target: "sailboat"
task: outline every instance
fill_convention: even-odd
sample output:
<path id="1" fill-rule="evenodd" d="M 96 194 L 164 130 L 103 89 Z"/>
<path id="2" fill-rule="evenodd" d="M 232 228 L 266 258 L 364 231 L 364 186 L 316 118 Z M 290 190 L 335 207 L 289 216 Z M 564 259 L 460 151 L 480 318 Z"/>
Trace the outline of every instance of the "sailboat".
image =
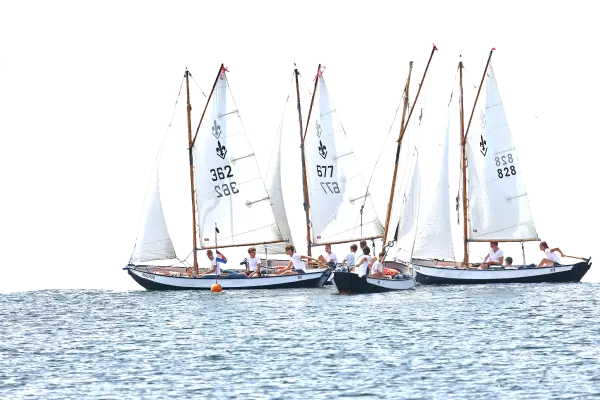
<path id="1" fill-rule="evenodd" d="M 367 189 L 352 149 L 330 96 L 323 74 L 323 70 L 319 64 L 305 131 L 301 138 L 301 142 L 308 252 L 310 256 L 311 247 L 347 243 L 363 240 L 381 239 L 384 229 L 376 214 L 370 193 Z M 340 293 L 358 293 L 414 288 L 415 282 L 411 277 L 396 280 L 372 278 L 352 272 L 336 270 L 333 276 L 333 284 Z"/>
<path id="2" fill-rule="evenodd" d="M 442 144 L 443 154 L 438 166 L 436 181 L 432 186 L 435 192 L 426 197 L 427 202 L 422 205 L 424 209 L 420 215 L 412 260 L 417 282 L 424 284 L 477 284 L 490 283 L 579 282 L 591 266 L 591 259 L 583 259 L 578 263 L 537 268 L 533 264 L 516 267 L 498 267 L 486 269 L 472 268 L 477 266 L 469 263 L 469 244 L 476 242 L 520 242 L 524 253 L 523 242 L 539 240 L 530 208 L 519 161 L 500 95 L 494 71 L 491 62 L 493 48 L 489 55 L 466 131 L 464 125 L 462 75 L 463 63 L 459 62 L 460 84 L 460 126 L 463 235 L 464 243 L 464 261 L 455 262 L 450 223 L 448 180 L 448 140 L 449 122 L 446 127 L 446 134 Z M 473 130 L 469 131 L 474 114 L 476 115 Z M 479 95 L 483 92 L 482 101 L 478 104 Z"/>
<path id="3" fill-rule="evenodd" d="M 235 273 L 207 276 L 198 275 L 197 251 L 212 249 L 219 255 L 217 249 L 265 245 L 281 245 L 290 241 L 289 228 L 283 220 L 284 216 L 273 202 L 260 173 L 253 149 L 242 125 L 241 118 L 230 89 L 225 68 L 221 65 L 194 136 L 192 134 L 189 88 L 189 73 L 186 69 L 187 106 L 190 184 L 192 203 L 193 267 L 184 268 L 184 273 L 144 263 L 176 257 L 162 210 L 158 182 L 158 162 L 155 166 L 145 203 L 135 248 L 129 264 L 125 268 L 133 279 L 146 289 L 157 290 L 210 289 L 216 280 L 225 289 L 256 289 L 314 287 L 322 286 L 328 278 L 329 270 L 309 271 L 304 275 L 247 277 Z"/>

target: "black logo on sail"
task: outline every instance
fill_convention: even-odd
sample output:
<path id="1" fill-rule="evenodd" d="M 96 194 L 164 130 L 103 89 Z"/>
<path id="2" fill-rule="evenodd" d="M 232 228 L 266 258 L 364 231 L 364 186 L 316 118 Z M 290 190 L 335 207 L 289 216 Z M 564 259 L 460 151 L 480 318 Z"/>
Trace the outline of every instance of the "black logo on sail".
<path id="1" fill-rule="evenodd" d="M 218 147 L 216 148 L 216 152 L 219 157 L 223 159 L 224 159 L 227 153 L 227 151 L 226 147 L 221 145 L 220 141 L 218 141 Z"/>
<path id="2" fill-rule="evenodd" d="M 317 122 L 317 123 L 316 127 L 317 125 L 316 132 L 317 135 L 320 139 L 322 132 L 321 125 Z"/>
<path id="3" fill-rule="evenodd" d="M 487 153 L 488 147 L 487 148 L 487 143 L 484 139 L 482 135 L 481 136 L 481 140 L 479 146 L 480 144 L 480 151 L 483 155 L 485 157 Z"/>
<path id="4" fill-rule="evenodd" d="M 327 149 L 325 145 L 324 146 L 320 140 L 319 153 L 323 159 L 326 159 L 327 153 Z"/>
<path id="5" fill-rule="evenodd" d="M 222 132 L 220 125 L 217 124 L 216 120 L 214 120 L 214 126 L 210 129 L 212 129 L 212 133 L 218 140 Z"/>

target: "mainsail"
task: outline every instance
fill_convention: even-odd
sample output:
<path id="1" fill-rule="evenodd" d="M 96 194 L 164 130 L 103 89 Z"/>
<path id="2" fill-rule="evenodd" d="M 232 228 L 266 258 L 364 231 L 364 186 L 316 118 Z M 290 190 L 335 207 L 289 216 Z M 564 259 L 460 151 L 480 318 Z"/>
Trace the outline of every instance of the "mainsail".
<path id="1" fill-rule="evenodd" d="M 516 150 L 506 117 L 493 69 L 490 63 L 484 85 L 481 89 L 482 97 L 473 117 L 473 126 L 467 137 L 468 178 L 469 241 L 491 241 L 539 240 L 534 224 Z"/>
<path id="2" fill-rule="evenodd" d="M 200 247 L 205 248 L 230 246 L 276 242 L 284 240 L 276 221 L 267 190 L 262 179 L 253 149 L 246 134 L 236 105 L 230 90 L 225 70 L 222 69 L 209 103 L 207 107 L 207 113 L 194 144 L 194 155 L 197 207 Z M 215 244 L 215 225 L 219 228 L 218 241 Z"/>
<path id="3" fill-rule="evenodd" d="M 398 171 L 396 177 L 396 184 L 394 188 L 394 199 L 390 211 L 389 227 L 385 243 L 392 241 L 397 228 L 397 238 L 394 256 L 405 261 L 409 261 L 415 238 L 418 215 L 422 203 L 421 198 L 421 173 L 423 169 L 424 140 L 425 128 L 425 109 L 431 89 L 431 68 L 427 68 L 419 90 L 419 95 L 416 100 L 400 146 L 400 153 L 398 157 Z"/>
<path id="4" fill-rule="evenodd" d="M 312 242 L 316 245 L 352 241 L 380 236 L 383 231 L 383 226 L 378 219 L 355 157 L 330 97 L 323 77 L 319 73 L 317 92 L 314 97 L 314 102 L 304 145 L 306 157 L 306 170 L 311 208 Z"/>
<path id="5" fill-rule="evenodd" d="M 148 261 L 173 259 L 177 258 L 166 224 L 162 208 L 159 189 L 158 172 L 158 167 L 160 158 L 162 151 L 162 146 L 157 158 L 147 190 L 137 234 L 136 244 L 129 263 L 150 262 Z"/>
<path id="6" fill-rule="evenodd" d="M 449 157 L 450 106 L 444 133 L 438 150 L 425 193 L 425 201 L 421 207 L 416 235 L 414 244 L 413 257 L 420 258 L 430 258 L 450 260 L 454 259 L 449 202 L 450 194 L 450 189 L 448 161 Z"/>

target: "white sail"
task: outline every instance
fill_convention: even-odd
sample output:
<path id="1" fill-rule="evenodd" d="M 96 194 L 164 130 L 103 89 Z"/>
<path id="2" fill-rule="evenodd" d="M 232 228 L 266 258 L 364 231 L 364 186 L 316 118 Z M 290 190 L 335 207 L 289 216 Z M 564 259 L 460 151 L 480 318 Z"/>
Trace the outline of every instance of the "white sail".
<path id="1" fill-rule="evenodd" d="M 478 108 L 475 112 L 467 141 L 468 179 L 469 240 L 487 241 L 492 240 L 538 240 L 532 216 L 516 150 L 507 120 L 492 66 L 490 63 L 484 85 L 481 90 Z"/>
<path id="2" fill-rule="evenodd" d="M 317 245 L 333 242 L 353 241 L 382 235 L 383 227 L 378 219 L 355 157 L 330 97 L 323 76 L 318 76 L 318 85 L 305 142 L 305 152 L 312 225 L 313 243 Z"/>
<path id="3" fill-rule="evenodd" d="M 414 244 L 413 257 L 420 258 L 431 258 L 447 260 L 454 260 L 450 210 L 449 206 L 450 198 L 449 165 L 450 107 L 442 140 L 435 155 L 435 161 L 432 167 L 430 178 L 423 196 L 425 200 L 420 211 L 417 231 Z"/>
<path id="4" fill-rule="evenodd" d="M 257 244 L 284 240 L 276 222 L 267 191 L 260 173 L 253 149 L 245 132 L 238 110 L 231 93 L 225 72 L 222 71 L 207 109 L 207 113 L 198 134 L 194 147 L 194 166 L 200 247 L 205 248 L 215 247 L 215 223 L 219 230 L 217 246 L 231 246 L 247 244 Z"/>
<path id="5" fill-rule="evenodd" d="M 397 227 L 398 233 L 395 247 L 398 251 L 398 258 L 405 261 L 409 261 L 414 244 L 418 214 L 422 204 L 421 185 L 421 177 L 423 170 L 423 159 L 425 143 L 424 137 L 425 133 L 425 109 L 431 89 L 431 67 L 429 67 L 423 79 L 422 86 L 419 92 L 419 96 L 415 102 L 414 109 L 406 127 L 406 131 L 400 145 L 400 152 L 398 160 L 398 170 L 396 174 L 396 183 L 394 189 L 394 200 L 392 204 L 389 224 L 387 241 L 392 241 Z"/>
<path id="6" fill-rule="evenodd" d="M 130 260 L 131 263 L 147 262 L 157 260 L 165 260 L 177 258 L 166 224 L 162 208 L 159 190 L 158 173 L 158 161 L 160 158 L 160 152 L 147 189 L 137 235 L 136 244 Z"/>
<path id="7" fill-rule="evenodd" d="M 276 222 L 280 230 L 282 237 L 287 243 L 273 244 L 267 246 L 268 252 L 273 253 L 284 254 L 286 244 L 292 244 L 292 237 L 285 206 L 283 196 L 281 166 L 281 141 L 283 129 L 284 118 L 279 128 L 273 148 L 266 177 L 266 184 L 271 205 L 275 216 Z M 265 249 L 258 249 L 260 251 Z M 287 110 L 287 102 L 286 107 Z"/>

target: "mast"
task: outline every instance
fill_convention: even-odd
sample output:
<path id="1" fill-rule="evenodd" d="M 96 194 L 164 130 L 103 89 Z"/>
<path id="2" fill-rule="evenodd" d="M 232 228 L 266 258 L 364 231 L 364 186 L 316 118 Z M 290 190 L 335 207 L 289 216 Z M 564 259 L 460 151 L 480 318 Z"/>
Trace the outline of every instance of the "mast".
<path id="1" fill-rule="evenodd" d="M 312 256 L 312 231 L 310 228 L 310 202 L 308 198 L 308 187 L 306 183 L 306 163 L 302 159 L 302 171 L 304 179 L 304 200 L 306 204 L 306 238 L 308 246 L 307 253 L 308 256 Z M 296 70 L 296 106 L 298 109 L 298 115 L 299 123 L 302 135 L 302 153 L 304 153 L 304 138 L 306 135 L 306 130 L 303 126 L 302 116 L 298 107 L 300 96 L 300 86 L 298 83 L 298 70 Z M 306 118 L 306 128 L 308 128 L 308 123 L 310 120 L 310 113 L 312 110 L 312 106 L 319 81 L 319 71 L 321 68 L 321 63 L 317 67 L 317 78 L 313 87 L 312 93 L 310 97 L 310 105 L 308 108 L 308 115 Z"/>
<path id="2" fill-rule="evenodd" d="M 408 85 L 409 85 L 412 68 L 412 60 L 410 63 L 409 75 L 406 86 L 405 91 L 406 96 L 401 124 L 401 128 L 398 141 L 397 139 L 397 151 L 396 155 L 392 185 L 386 216 L 383 238 L 383 246 L 385 246 L 387 238 L 387 234 L 389 229 L 389 222 L 391 214 L 391 209 L 393 200 L 393 196 L 396 180 L 399 157 L 402 140 L 411 117 L 416 103 L 418 99 L 429 67 L 433 56 L 437 48 L 433 43 L 433 47 L 419 86 L 419 87 L 408 116 L 406 123 L 404 120 L 406 109 L 408 105 Z"/>
<path id="3" fill-rule="evenodd" d="M 463 86 L 463 75 L 462 73 L 463 65 L 462 61 L 459 62 L 460 88 L 460 120 L 461 150 L 462 180 L 463 218 L 463 236 L 464 240 L 463 244 L 464 256 L 463 264 L 468 267 L 468 245 L 467 212 L 467 193 L 466 184 L 467 180 L 466 175 L 466 164 L 467 160 L 466 155 L 466 142 L 464 139 L 465 135 L 464 128 L 464 109 Z"/>
<path id="4" fill-rule="evenodd" d="M 212 97 L 215 88 L 218 81 L 221 76 L 221 74 L 227 71 L 228 71 L 224 66 L 224 64 L 221 64 L 220 68 L 209 95 L 204 109 L 202 114 L 196 131 L 193 140 L 190 141 L 190 149 L 194 145 L 201 125 L 208 106 Z"/>
<path id="5" fill-rule="evenodd" d="M 207 107 L 220 75 L 225 63 L 221 63 L 211 90 L 201 115 L 193 139 L 192 136 L 192 111 L 190 107 L 190 76 L 191 72 L 188 70 L 186 87 L 187 109 L 186 108 L 188 119 L 187 127 L 188 135 L 188 140 L 189 146 L 185 149 L 190 152 L 190 184 L 191 192 L 190 196 L 192 200 L 192 249 L 194 269 L 195 274 L 198 275 L 198 239 L 196 231 L 197 227 L 196 216 L 196 193 L 194 190 L 194 143 L 203 118 Z"/>
<path id="6" fill-rule="evenodd" d="M 496 48 L 492 48 L 490 52 L 478 90 L 471 114 L 469 120 L 466 133 L 464 129 L 464 117 L 463 96 L 462 73 L 463 63 L 459 61 L 460 77 L 460 103 L 461 137 L 462 160 L 463 206 L 463 224 L 464 246 L 464 265 L 468 267 L 468 239 L 467 216 L 468 203 L 466 186 L 467 182 L 466 173 L 467 164 L 466 149 L 466 141 L 473 116 L 481 90 L 493 52 Z"/>
<path id="7" fill-rule="evenodd" d="M 195 194 L 193 156 L 192 134 L 191 119 L 191 109 L 189 85 L 189 72 L 186 68 L 185 74 L 186 82 L 187 104 L 187 117 L 189 153 L 189 167 L 190 173 L 191 195 L 192 210 L 193 232 L 193 247 L 194 269 L 195 276 L 198 274 L 197 249 L 196 215 L 195 204 Z"/>
<path id="8" fill-rule="evenodd" d="M 429 67 L 434 53 L 438 50 L 434 43 L 432 50 L 422 78 L 416 95 L 411 108 L 407 119 L 405 125 L 401 129 L 400 137 L 398 142 L 401 142 L 411 117 L 414 110 L 414 107 L 418 99 Z"/>
<path id="9" fill-rule="evenodd" d="M 411 60 L 409 63 L 409 72 L 404 91 L 404 100 L 403 111 L 401 121 L 401 126 L 399 134 L 399 138 L 397 144 L 397 150 L 395 159 L 394 170 L 392 179 L 392 183 L 384 227 L 383 240 L 383 246 L 385 247 L 387 240 L 387 236 L 389 228 L 389 223 L 391 215 L 392 206 L 395 187 L 397 176 L 398 165 L 400 152 L 401 148 L 401 137 L 403 130 L 405 119 L 406 112 L 408 107 L 408 101 L 410 80 L 412 71 L 413 63 Z"/>

